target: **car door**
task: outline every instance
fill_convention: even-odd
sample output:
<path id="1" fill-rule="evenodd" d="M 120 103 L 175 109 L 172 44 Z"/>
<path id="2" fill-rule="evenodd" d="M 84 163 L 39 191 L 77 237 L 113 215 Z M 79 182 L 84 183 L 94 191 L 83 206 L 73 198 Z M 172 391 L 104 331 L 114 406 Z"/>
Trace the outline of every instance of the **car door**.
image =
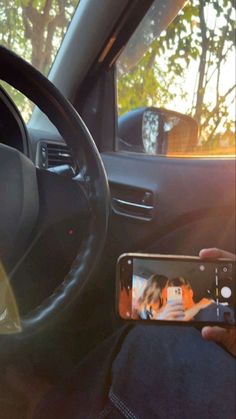
<path id="1" fill-rule="evenodd" d="M 106 168 L 111 189 L 113 214 L 112 219 L 112 235 L 119 248 L 119 252 L 136 251 L 142 250 L 159 253 L 180 254 L 197 254 L 202 247 L 218 247 L 235 251 L 234 235 L 235 227 L 234 201 L 235 169 L 234 161 L 227 160 L 170 159 L 159 157 L 142 156 L 115 152 L 103 155 L 103 160 Z"/>

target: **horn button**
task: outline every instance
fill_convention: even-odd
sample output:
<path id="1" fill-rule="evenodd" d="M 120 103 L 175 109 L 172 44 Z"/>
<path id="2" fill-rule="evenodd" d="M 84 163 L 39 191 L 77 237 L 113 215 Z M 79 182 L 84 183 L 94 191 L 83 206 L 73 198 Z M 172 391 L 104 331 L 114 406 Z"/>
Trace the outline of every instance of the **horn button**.
<path id="1" fill-rule="evenodd" d="M 36 174 L 36 168 L 28 158 L 18 151 L 10 147 L 0 144 L 0 234 L 0 259 L 8 262 L 9 252 L 10 248 L 14 256 L 21 254 L 25 247 L 36 223 L 39 211 L 39 203 L 38 188 Z"/>

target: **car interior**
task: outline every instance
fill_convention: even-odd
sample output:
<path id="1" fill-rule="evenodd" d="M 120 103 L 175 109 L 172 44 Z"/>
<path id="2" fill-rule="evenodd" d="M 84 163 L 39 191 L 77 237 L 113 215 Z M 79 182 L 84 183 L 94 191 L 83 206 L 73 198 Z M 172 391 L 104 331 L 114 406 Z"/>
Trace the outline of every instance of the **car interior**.
<path id="1" fill-rule="evenodd" d="M 47 76 L 23 59 L 22 49 L 13 52 L 1 41 L 0 52 L 0 197 L 0 289 L 1 393 L 0 418 L 30 418 L 27 380 L 42 383 L 49 387 L 63 380 L 88 353 L 123 325 L 116 312 L 116 261 L 121 254 L 131 252 L 197 256 L 201 248 L 216 247 L 235 253 L 235 153 L 218 155 L 188 155 L 186 144 L 176 152 L 176 144 L 181 143 L 182 130 L 172 132 L 175 143 L 172 149 L 162 142 L 154 152 L 152 144 L 145 145 L 141 137 L 142 118 L 159 118 L 164 128 L 182 120 L 184 133 L 189 132 L 192 140 L 197 134 L 197 123 L 177 108 L 165 112 L 162 104 L 146 102 L 129 109 L 125 118 L 119 113 L 117 87 L 122 58 L 132 39 L 130 52 L 143 55 L 143 45 L 135 49 L 134 43 L 140 38 L 132 38 L 150 11 L 157 9 L 156 39 L 171 24 L 178 13 L 182 14 L 185 1 L 181 0 L 118 0 L 81 0 L 72 2 L 74 9 L 62 42 Z M 36 105 L 27 122 L 10 94 L 9 84 Z M 129 95 L 135 89 L 130 84 Z M 167 128 L 166 135 L 171 143 Z"/>

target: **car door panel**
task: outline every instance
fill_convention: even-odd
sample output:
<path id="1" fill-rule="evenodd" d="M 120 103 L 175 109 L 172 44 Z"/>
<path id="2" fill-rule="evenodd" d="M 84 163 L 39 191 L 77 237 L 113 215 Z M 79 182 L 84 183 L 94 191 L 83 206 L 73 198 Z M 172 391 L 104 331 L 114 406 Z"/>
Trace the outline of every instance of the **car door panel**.
<path id="1" fill-rule="evenodd" d="M 112 210 L 111 233 L 115 241 L 119 244 L 119 251 L 140 250 L 149 249 L 153 252 L 196 254 L 201 247 L 212 246 L 218 246 L 234 250 L 235 208 L 235 161 L 230 159 L 170 159 L 163 157 L 156 157 L 131 153 L 111 152 L 102 154 L 103 161 L 108 175 L 111 191 L 113 211 Z M 143 204 L 142 198 L 147 191 L 151 196 L 150 207 L 153 206 L 151 215 L 148 219 L 126 210 L 125 206 L 118 211 L 114 204 L 114 199 L 141 205 Z"/>

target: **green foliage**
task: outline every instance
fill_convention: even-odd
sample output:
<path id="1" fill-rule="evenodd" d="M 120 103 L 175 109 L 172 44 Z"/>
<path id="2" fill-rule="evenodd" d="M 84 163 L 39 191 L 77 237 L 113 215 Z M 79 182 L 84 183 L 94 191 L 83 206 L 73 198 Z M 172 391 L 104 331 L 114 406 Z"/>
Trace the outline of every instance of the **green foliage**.
<path id="1" fill-rule="evenodd" d="M 232 110 L 232 101 L 235 95 L 235 77 L 228 78 L 225 68 L 229 68 L 228 62 L 232 60 L 235 38 L 235 9 L 231 0 L 190 0 L 182 11 L 157 40 L 151 43 L 147 52 L 138 64 L 118 80 L 118 110 L 120 115 L 134 108 L 141 106 L 156 106 L 166 108 L 170 107 L 174 110 L 179 111 L 178 104 L 186 100 L 186 106 L 184 112 L 192 116 L 198 121 L 200 128 L 200 137 L 199 144 L 203 150 L 213 144 L 219 145 L 220 135 L 228 134 L 228 142 L 231 148 L 234 136 L 229 133 L 234 133 L 234 126 Z M 188 72 L 192 72 L 192 80 L 189 81 Z M 149 35 L 152 40 L 152 34 Z"/>
<path id="2" fill-rule="evenodd" d="M 45 74 L 47 74 L 50 68 L 62 39 L 79 0 L 0 0 L 0 24 L 1 28 L 0 39 L 1 44 L 14 51 L 31 63 Z M 19 92 L 4 83 L 4 86 L 17 105 L 26 120 L 28 120 L 32 111 L 33 104 Z"/>

